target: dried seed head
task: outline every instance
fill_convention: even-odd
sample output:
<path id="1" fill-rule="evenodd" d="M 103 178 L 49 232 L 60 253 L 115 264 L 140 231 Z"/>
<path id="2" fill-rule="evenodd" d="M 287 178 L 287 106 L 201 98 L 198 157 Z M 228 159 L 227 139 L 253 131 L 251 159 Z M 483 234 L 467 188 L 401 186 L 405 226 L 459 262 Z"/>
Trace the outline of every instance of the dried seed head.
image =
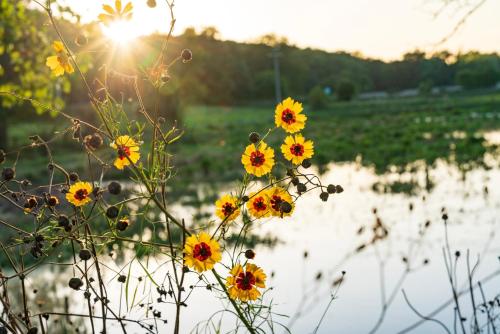
<path id="1" fill-rule="evenodd" d="M 129 220 L 127 219 L 119 219 L 116 225 L 116 229 L 120 231 L 123 231 L 127 229 L 130 224 Z"/>
<path id="2" fill-rule="evenodd" d="M 157 4 L 156 5 L 156 0 L 148 0 L 147 3 L 148 7 L 153 8 L 155 8 Z"/>
<path id="3" fill-rule="evenodd" d="M 85 249 L 81 249 L 79 253 L 79 258 L 85 261 L 86 261 L 90 259 L 92 255 L 90 251 L 91 250 Z"/>
<path id="4" fill-rule="evenodd" d="M 320 199 L 325 202 L 328 200 L 329 194 L 328 192 L 322 192 L 320 195 Z"/>
<path id="5" fill-rule="evenodd" d="M 13 168 L 7 167 L 8 168 L 4 168 L 2 172 L 2 176 L 3 180 L 8 181 L 13 180 L 15 176 L 15 170 Z"/>
<path id="6" fill-rule="evenodd" d="M 103 140 L 101 136 L 97 133 L 92 133 L 94 134 L 88 135 L 84 138 L 84 143 L 88 149 L 92 150 L 96 150 L 103 145 Z"/>
<path id="7" fill-rule="evenodd" d="M 76 277 L 74 277 L 70 279 L 68 284 L 71 288 L 75 290 L 79 290 L 83 285 L 83 283 L 81 279 Z"/>
<path id="8" fill-rule="evenodd" d="M 127 282 L 126 281 L 126 276 L 124 275 L 120 275 L 118 278 L 118 282 L 123 283 Z"/>
<path id="9" fill-rule="evenodd" d="M 115 206 L 111 206 L 107 208 L 106 212 L 106 216 L 111 219 L 113 219 L 117 217 L 119 213 L 119 209 Z"/>
<path id="10" fill-rule="evenodd" d="M 55 196 L 52 195 L 48 197 L 46 202 L 48 206 L 53 207 L 59 204 L 59 199 Z"/>
<path id="11" fill-rule="evenodd" d="M 306 160 L 303 160 L 302 164 L 301 164 L 303 168 L 307 168 L 306 169 L 310 167 L 311 165 L 311 161 L 308 159 L 304 159 Z"/>
<path id="12" fill-rule="evenodd" d="M 336 193 L 336 188 L 333 184 L 329 184 L 327 187 L 327 191 L 329 194 L 333 194 Z"/>
<path id="13" fill-rule="evenodd" d="M 120 194 L 121 190 L 121 184 L 115 181 L 111 181 L 113 182 L 109 183 L 108 188 L 109 193 L 116 195 Z"/>
<path id="14" fill-rule="evenodd" d="M 75 172 L 71 172 L 69 175 L 69 177 L 70 181 L 75 182 L 77 182 L 79 179 L 79 175 Z"/>
<path id="15" fill-rule="evenodd" d="M 251 132 L 249 135 L 249 140 L 250 142 L 255 144 L 255 143 L 259 142 L 260 138 L 260 135 L 256 132 Z"/>
<path id="16" fill-rule="evenodd" d="M 248 259 L 254 259 L 256 254 L 255 253 L 253 250 L 249 249 L 245 251 L 245 257 Z"/>
<path id="17" fill-rule="evenodd" d="M 343 192 L 344 190 L 342 186 L 338 185 L 336 185 L 336 193 L 340 193 L 339 194 Z"/>
<path id="18" fill-rule="evenodd" d="M 306 185 L 302 183 L 298 183 L 297 186 L 297 191 L 301 193 L 306 192 L 307 190 L 307 189 Z"/>
<path id="19" fill-rule="evenodd" d="M 249 197 L 246 195 L 245 194 L 242 198 L 243 203 L 244 202 L 248 202 L 249 201 Z"/>
<path id="20" fill-rule="evenodd" d="M 79 34 L 75 39 L 75 44 L 78 46 L 84 46 L 88 44 L 88 39 L 86 35 L 84 34 Z"/>
<path id="21" fill-rule="evenodd" d="M 299 183 L 300 182 L 298 177 L 293 177 L 291 181 L 293 185 L 297 186 Z"/>
<path id="22" fill-rule="evenodd" d="M 59 215 L 58 220 L 58 225 L 62 227 L 66 227 L 69 226 L 70 223 L 68 217 L 65 215 Z"/>
<path id="23" fill-rule="evenodd" d="M 280 205 L 280 212 L 286 213 L 290 213 L 292 210 L 292 205 L 288 202 L 286 201 L 282 201 Z"/>
<path id="24" fill-rule="evenodd" d="M 183 49 L 185 50 L 182 50 L 181 56 L 184 63 L 186 63 L 192 60 L 192 51 L 188 49 Z"/>

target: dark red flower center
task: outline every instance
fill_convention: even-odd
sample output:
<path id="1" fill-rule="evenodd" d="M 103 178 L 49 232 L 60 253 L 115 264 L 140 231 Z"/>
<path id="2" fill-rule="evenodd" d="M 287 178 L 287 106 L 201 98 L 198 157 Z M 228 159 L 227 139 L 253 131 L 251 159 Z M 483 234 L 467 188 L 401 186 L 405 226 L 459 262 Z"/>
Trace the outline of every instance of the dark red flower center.
<path id="1" fill-rule="evenodd" d="M 292 146 L 291 144 L 290 150 L 291 154 L 297 156 L 302 156 L 304 153 L 304 146 L 300 144 L 293 144 Z"/>
<path id="2" fill-rule="evenodd" d="M 267 209 L 267 206 L 265 202 L 263 197 L 257 197 L 253 202 L 253 208 L 257 211 L 263 211 Z"/>
<path id="3" fill-rule="evenodd" d="M 81 201 L 87 198 L 88 196 L 89 195 L 87 190 L 85 189 L 78 189 L 74 194 L 74 198 L 77 200 Z"/>
<path id="4" fill-rule="evenodd" d="M 263 165 L 265 161 L 265 157 L 263 153 L 257 150 L 251 153 L 250 159 L 252 166 L 257 167 L 259 167 Z"/>
<path id="5" fill-rule="evenodd" d="M 251 290 L 253 286 L 256 282 L 256 279 L 254 275 L 250 272 L 241 272 L 236 279 L 236 284 L 239 289 L 244 290 Z"/>
<path id="6" fill-rule="evenodd" d="M 123 160 L 124 159 L 128 156 L 130 156 L 130 148 L 127 146 L 122 145 L 124 146 L 118 146 L 118 155 L 119 159 Z"/>
<path id="7" fill-rule="evenodd" d="M 289 125 L 295 122 L 296 121 L 295 114 L 293 111 L 288 108 L 286 108 L 286 109 L 282 111 L 282 113 L 281 117 L 282 121 Z"/>
<path id="8" fill-rule="evenodd" d="M 280 211 L 280 206 L 283 201 L 283 200 L 280 196 L 276 195 L 273 195 L 270 201 L 271 207 L 276 211 Z"/>
<path id="9" fill-rule="evenodd" d="M 224 216 L 228 217 L 229 216 L 235 211 L 235 207 L 234 206 L 232 203 L 226 202 L 226 203 L 222 205 L 222 211 L 224 215 Z"/>
<path id="10" fill-rule="evenodd" d="M 204 261 L 210 257 L 212 255 L 211 250 L 209 245 L 204 242 L 195 245 L 193 252 L 193 257 L 198 260 L 200 261 Z"/>

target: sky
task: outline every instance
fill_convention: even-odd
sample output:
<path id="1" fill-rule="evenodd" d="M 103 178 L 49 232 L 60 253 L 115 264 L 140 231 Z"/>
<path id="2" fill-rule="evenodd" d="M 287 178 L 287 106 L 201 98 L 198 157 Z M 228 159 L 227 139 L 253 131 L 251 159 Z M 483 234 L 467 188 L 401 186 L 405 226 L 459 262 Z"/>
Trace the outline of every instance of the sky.
<path id="1" fill-rule="evenodd" d="M 333 51 L 358 52 L 367 57 L 389 60 L 400 59 L 404 53 L 417 48 L 429 52 L 445 49 L 455 52 L 473 50 L 488 52 L 500 51 L 500 0 L 486 0 L 485 4 L 468 19 L 465 25 L 444 44 L 435 46 L 440 40 L 451 32 L 458 22 L 470 8 L 447 7 L 438 17 L 433 16 L 445 0 L 251 0 L 176 0 L 175 5 L 176 24 L 174 34 L 181 34 L 185 28 L 193 26 L 198 29 L 208 26 L 214 26 L 220 31 L 220 38 L 239 41 L 254 41 L 260 36 L 270 33 L 286 37 L 291 43 L 301 47 L 309 47 Z M 153 9 L 147 7 L 146 0 L 132 0 L 134 7 L 134 33 L 145 34 L 157 31 L 164 32 L 169 28 L 170 16 L 164 0 L 157 0 L 157 7 Z M 58 0 L 58 2 L 68 4 L 81 14 L 84 22 L 94 21 L 101 10 L 102 3 L 113 4 L 113 0 Z M 466 1 L 457 0 L 460 4 Z M 474 3 L 481 0 L 470 0 Z"/>

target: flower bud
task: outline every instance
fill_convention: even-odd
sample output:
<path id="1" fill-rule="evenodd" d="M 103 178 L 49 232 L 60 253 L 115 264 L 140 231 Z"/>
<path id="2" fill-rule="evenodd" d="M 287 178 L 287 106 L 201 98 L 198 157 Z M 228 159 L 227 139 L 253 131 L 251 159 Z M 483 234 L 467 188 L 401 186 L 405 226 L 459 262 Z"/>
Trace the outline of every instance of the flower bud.
<path id="1" fill-rule="evenodd" d="M 336 185 L 336 193 L 340 193 L 339 194 L 343 192 L 344 190 L 342 186 L 340 185 Z"/>
<path id="2" fill-rule="evenodd" d="M 336 188 L 333 184 L 329 184 L 327 187 L 327 191 L 329 194 L 333 194 L 336 193 Z"/>
<path id="3" fill-rule="evenodd" d="M 302 183 L 298 183 L 296 187 L 297 187 L 297 191 L 301 193 L 306 192 L 307 190 L 307 189 L 306 185 Z"/>
<path id="4" fill-rule="evenodd" d="M 130 224 L 129 220 L 127 219 L 119 219 L 116 225 L 116 229 L 120 231 L 123 231 L 127 229 Z"/>
<path id="5" fill-rule="evenodd" d="M 68 217 L 65 215 L 59 215 L 58 220 L 58 225 L 62 227 L 70 226 L 69 225 L 70 223 Z"/>
<path id="6" fill-rule="evenodd" d="M 289 202 L 285 201 L 282 201 L 280 205 L 280 211 L 284 213 L 289 213 L 291 212 L 293 208 L 291 204 Z"/>
<path id="7" fill-rule="evenodd" d="M 320 195 L 320 199 L 325 202 L 328 200 L 329 194 L 328 192 L 322 192 Z"/>
<path id="8" fill-rule="evenodd" d="M 119 281 L 117 282 L 124 283 L 126 282 L 126 276 L 124 275 L 120 275 L 117 280 Z"/>
<path id="9" fill-rule="evenodd" d="M 97 133 L 96 133 L 89 135 L 85 136 L 84 141 L 84 143 L 88 149 L 93 150 L 97 150 L 103 144 L 103 140 L 101 136 Z"/>

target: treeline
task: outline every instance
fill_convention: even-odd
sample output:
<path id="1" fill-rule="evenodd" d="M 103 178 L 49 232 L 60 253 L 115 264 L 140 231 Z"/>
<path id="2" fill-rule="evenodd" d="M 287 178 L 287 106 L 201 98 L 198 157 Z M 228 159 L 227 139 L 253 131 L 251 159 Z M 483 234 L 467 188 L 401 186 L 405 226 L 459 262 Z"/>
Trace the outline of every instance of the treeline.
<path id="1" fill-rule="evenodd" d="M 178 90 L 181 100 L 192 103 L 229 104 L 274 98 L 274 89 L 275 81 L 273 65 L 273 53 L 277 54 L 281 72 L 281 84 L 284 95 L 307 96 L 318 87 L 331 87 L 334 92 L 339 90 L 347 83 L 352 84 L 356 92 L 371 91 L 382 91 L 391 92 L 413 88 L 425 89 L 433 86 L 462 85 L 466 90 L 493 86 L 500 81 L 500 58 L 498 54 L 483 54 L 476 52 L 454 55 L 445 51 L 430 55 L 417 51 L 405 54 L 402 60 L 389 62 L 364 58 L 360 56 L 343 52 L 331 53 L 319 50 L 298 48 L 272 36 L 266 36 L 256 43 L 240 43 L 219 40 L 215 28 L 209 28 L 197 33 L 192 29 L 188 29 L 181 35 L 175 38 L 173 44 L 176 53 L 185 47 L 192 49 L 194 57 L 189 66 L 178 66 L 173 69 L 174 84 L 178 86 Z M 148 42 L 154 44 L 160 43 L 159 36 L 148 37 Z"/>

